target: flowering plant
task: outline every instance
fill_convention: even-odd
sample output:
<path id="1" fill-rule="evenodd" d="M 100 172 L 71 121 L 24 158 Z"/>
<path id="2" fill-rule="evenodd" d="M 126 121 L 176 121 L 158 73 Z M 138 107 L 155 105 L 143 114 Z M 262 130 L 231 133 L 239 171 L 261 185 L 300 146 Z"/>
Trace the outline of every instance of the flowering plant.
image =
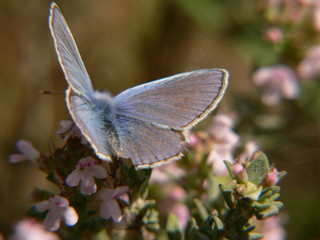
<path id="1" fill-rule="evenodd" d="M 55 231 L 61 238 L 74 238 L 79 239 L 85 236 L 99 236 L 103 239 L 126 239 L 135 236 L 140 239 L 150 239 L 166 234 L 169 239 L 220 239 L 259 239 L 264 235 L 255 232 L 253 219 L 262 220 L 278 214 L 283 205 L 278 201 L 280 188 L 276 184 L 285 174 L 270 166 L 266 155 L 257 150 L 256 144 L 248 143 L 245 151 L 234 160 L 233 152 L 239 144 L 239 136 L 232 131 L 232 119 L 225 115 L 217 115 L 207 133 L 205 132 L 190 133 L 189 151 L 184 159 L 154 169 L 136 170 L 130 163 L 116 159 L 111 162 L 103 162 L 96 157 L 88 143 L 83 141 L 78 133 L 77 127 L 70 122 L 67 129 L 65 120 L 61 122 L 63 129 L 57 132 L 64 141 L 63 145 L 56 148 L 50 156 L 39 152 L 30 144 L 24 141 L 17 144 L 17 148 L 21 151 L 21 155 L 11 155 L 10 162 L 18 162 L 16 158 L 30 159 L 38 168 L 47 174 L 47 179 L 57 186 L 57 192 L 53 193 L 46 190 L 36 189 L 33 193 L 34 206 L 28 211 L 28 215 L 43 221 L 44 228 L 50 231 Z M 226 158 L 224 167 L 218 162 Z"/>

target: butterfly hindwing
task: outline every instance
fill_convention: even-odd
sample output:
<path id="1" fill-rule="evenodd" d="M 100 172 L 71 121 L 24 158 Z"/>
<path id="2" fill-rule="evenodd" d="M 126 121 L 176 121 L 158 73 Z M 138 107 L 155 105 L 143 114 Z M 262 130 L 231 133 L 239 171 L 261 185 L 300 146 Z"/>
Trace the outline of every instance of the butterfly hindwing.
<path id="1" fill-rule="evenodd" d="M 153 125 L 140 120 L 129 118 L 121 114 L 116 114 L 116 118 L 120 136 L 122 149 L 124 157 L 130 156 L 134 165 L 138 168 L 145 168 L 152 167 L 177 159 L 181 158 L 182 143 L 185 139 L 183 134 L 177 130 L 168 129 Z"/>

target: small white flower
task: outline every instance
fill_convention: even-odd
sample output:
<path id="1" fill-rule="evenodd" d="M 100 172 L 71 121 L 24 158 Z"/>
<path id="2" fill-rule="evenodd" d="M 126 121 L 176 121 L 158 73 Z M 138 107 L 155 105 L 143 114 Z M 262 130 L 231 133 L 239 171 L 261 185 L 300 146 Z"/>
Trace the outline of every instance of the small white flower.
<path id="1" fill-rule="evenodd" d="M 120 207 L 118 202 L 117 201 L 121 196 L 123 194 L 129 192 L 129 188 L 126 186 L 121 186 L 114 189 L 102 189 L 100 192 L 100 198 L 102 202 L 100 206 L 100 216 L 103 218 L 107 219 L 112 218 L 114 222 L 118 223 L 122 220 L 122 215 Z"/>
<path id="2" fill-rule="evenodd" d="M 87 158 L 82 158 L 77 164 L 76 169 L 67 177 L 66 182 L 68 186 L 73 187 L 74 187 L 80 184 L 80 190 L 82 194 L 86 195 L 90 195 L 96 192 L 97 190 L 97 186 L 94 180 L 94 178 L 102 179 L 107 177 L 107 173 L 105 169 L 101 166 L 96 164 L 97 161 L 92 157 L 85 157 Z"/>
<path id="3" fill-rule="evenodd" d="M 210 135 L 213 140 L 212 149 L 208 157 L 208 163 L 212 163 L 213 165 L 214 172 L 219 175 L 223 175 L 227 173 L 227 169 L 223 161 L 233 162 L 233 153 L 234 149 L 238 146 L 240 139 L 239 135 L 235 133 L 232 129 L 233 125 L 233 120 L 228 116 L 223 114 L 219 114 L 213 119 L 213 123 L 209 130 Z"/>
<path id="4" fill-rule="evenodd" d="M 22 153 L 20 154 L 13 154 L 9 156 L 9 162 L 12 163 L 16 163 L 27 160 L 34 161 L 38 158 L 40 157 L 40 155 L 39 151 L 34 148 L 31 142 L 24 140 L 19 140 L 16 144 L 16 148 Z"/>
<path id="5" fill-rule="evenodd" d="M 80 130 L 72 121 L 68 120 L 61 120 L 60 123 L 61 129 L 60 129 L 55 133 L 59 135 L 60 135 L 61 138 L 66 141 L 69 138 L 73 137 L 80 138 L 82 144 L 87 144 L 87 142 L 86 138 L 82 135 Z"/>
<path id="6" fill-rule="evenodd" d="M 51 231 L 55 231 L 59 228 L 61 223 L 61 219 L 63 219 L 65 223 L 69 226 L 71 226 L 75 225 L 78 221 L 78 215 L 74 208 L 69 206 L 69 202 L 67 198 L 62 197 L 57 195 L 55 196 L 50 198 L 35 205 L 37 211 L 42 212 L 49 210 L 44 221 L 44 225 L 47 230 Z"/>
<path id="7" fill-rule="evenodd" d="M 9 237 L 9 240 L 59 240 L 60 238 L 55 233 L 49 232 L 44 229 L 42 224 L 37 223 L 35 220 L 31 219 L 26 219 L 21 221 L 20 221 L 15 225 L 14 230 L 15 228 L 14 234 Z"/>
<path id="8" fill-rule="evenodd" d="M 250 159 L 253 154 L 257 151 L 259 150 L 259 144 L 258 146 L 257 142 L 253 141 L 250 141 L 245 144 L 243 152 L 239 154 L 237 158 L 243 162 L 243 163 L 248 159 Z"/>
<path id="9" fill-rule="evenodd" d="M 264 91 L 262 95 L 262 100 L 265 104 L 273 106 L 279 103 L 282 97 L 289 99 L 295 99 L 299 94 L 299 87 L 296 76 L 292 69 L 286 66 L 282 65 L 278 65 L 270 67 L 264 67 L 257 70 L 253 75 L 253 82 L 258 86 L 264 86 Z"/>
<path id="10" fill-rule="evenodd" d="M 319 44 L 310 48 L 306 53 L 306 55 L 304 59 L 302 60 L 297 69 L 298 73 L 300 77 L 308 80 L 318 76 L 320 75 L 320 44 Z"/>
<path id="11" fill-rule="evenodd" d="M 181 178 L 185 175 L 185 171 L 177 165 L 176 161 L 169 163 L 153 169 L 150 179 L 151 182 L 158 182 L 164 184 L 170 183 L 172 180 L 172 178 L 176 179 L 180 179 Z"/>

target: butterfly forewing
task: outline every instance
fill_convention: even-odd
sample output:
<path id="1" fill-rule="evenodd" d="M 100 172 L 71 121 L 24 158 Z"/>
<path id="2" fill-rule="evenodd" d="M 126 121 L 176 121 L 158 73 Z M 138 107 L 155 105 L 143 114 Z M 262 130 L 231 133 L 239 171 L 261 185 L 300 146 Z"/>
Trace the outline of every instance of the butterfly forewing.
<path id="1" fill-rule="evenodd" d="M 55 47 L 58 57 L 61 66 L 64 72 L 66 79 L 74 92 L 84 97 L 89 100 L 92 98 L 93 92 L 91 82 L 80 55 L 72 35 L 66 22 L 60 10 L 55 3 L 52 3 L 51 7 L 49 20 L 51 33 L 54 39 Z"/>
<path id="2" fill-rule="evenodd" d="M 201 120 L 209 113 L 213 110 L 221 99 L 227 86 L 228 73 L 222 69 L 209 69 L 207 70 L 199 70 L 176 75 L 156 81 L 148 83 L 126 90 L 115 97 L 115 104 L 116 110 L 126 116 L 148 122 L 161 125 L 163 127 L 178 129 L 183 129 L 191 127 Z"/>

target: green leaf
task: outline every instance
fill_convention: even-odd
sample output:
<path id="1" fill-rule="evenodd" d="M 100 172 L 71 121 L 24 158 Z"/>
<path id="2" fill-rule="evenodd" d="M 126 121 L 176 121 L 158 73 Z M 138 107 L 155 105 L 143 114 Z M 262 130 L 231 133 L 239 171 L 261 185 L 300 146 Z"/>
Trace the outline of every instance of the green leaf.
<path id="1" fill-rule="evenodd" d="M 224 161 L 224 163 L 226 166 L 230 176 L 232 176 L 230 177 L 234 179 L 235 177 L 235 176 L 232 171 L 232 164 L 228 161 Z"/>
<path id="2" fill-rule="evenodd" d="M 202 202 L 198 199 L 194 198 L 196 199 L 193 199 L 194 202 L 200 216 L 203 221 L 208 217 L 208 213 Z"/>
<path id="3" fill-rule="evenodd" d="M 168 236 L 170 240 L 175 240 L 182 239 L 182 233 L 180 229 L 178 220 L 175 214 L 171 213 L 170 213 L 168 217 L 167 223 L 166 225 L 166 229 Z"/>
<path id="4" fill-rule="evenodd" d="M 262 182 L 266 175 L 269 169 L 269 162 L 265 154 L 259 151 L 260 152 L 256 152 L 253 157 L 254 158 L 246 170 L 246 171 L 248 175 L 249 181 L 257 185 L 258 185 Z"/>
<path id="5" fill-rule="evenodd" d="M 258 219 L 265 219 L 271 216 L 273 216 L 279 214 L 279 210 L 280 208 L 275 204 L 271 204 L 269 208 L 263 211 L 259 212 L 256 213 L 257 220 Z"/>
<path id="6" fill-rule="evenodd" d="M 263 234 L 257 233 L 249 233 L 249 239 L 247 240 L 256 240 L 261 239 L 265 236 Z"/>
<path id="7" fill-rule="evenodd" d="M 196 220 L 192 217 L 189 222 L 185 231 L 185 240 L 194 240 L 198 239 L 196 237 L 196 231 L 197 233 L 199 231 L 199 227 L 197 225 Z"/>
<path id="8" fill-rule="evenodd" d="M 220 184 L 219 186 L 228 207 L 232 209 L 235 208 L 236 204 L 236 201 L 234 195 L 234 191 L 232 187 L 232 186 L 225 184 Z"/>

